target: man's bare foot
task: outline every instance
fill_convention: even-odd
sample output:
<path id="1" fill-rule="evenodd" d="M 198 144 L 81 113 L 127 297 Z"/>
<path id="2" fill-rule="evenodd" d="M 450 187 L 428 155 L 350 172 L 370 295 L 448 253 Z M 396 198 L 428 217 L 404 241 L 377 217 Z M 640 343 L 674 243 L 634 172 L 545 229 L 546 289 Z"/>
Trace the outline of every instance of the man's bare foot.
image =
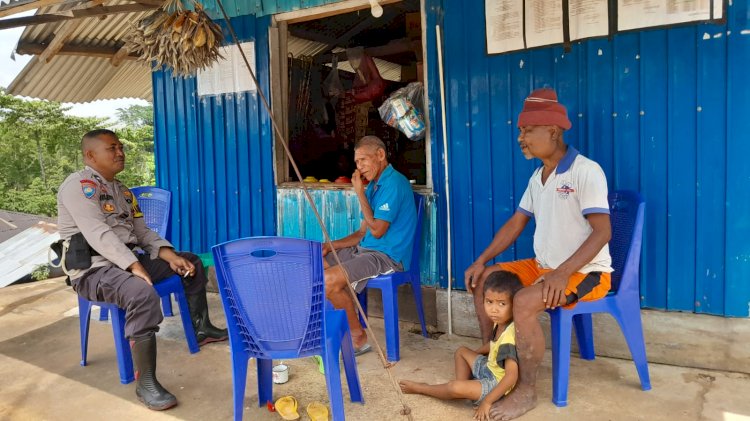
<path id="1" fill-rule="evenodd" d="M 490 413 L 491 419 L 497 421 L 505 421 L 514 419 L 524 414 L 535 407 L 537 399 L 534 385 L 519 385 L 517 389 L 513 390 L 510 394 L 504 397 L 493 404 Z"/>
<path id="2" fill-rule="evenodd" d="M 410 394 L 419 393 L 417 390 L 422 383 L 415 382 L 406 380 L 401 380 L 400 382 L 399 380 L 399 385 L 403 393 Z"/>
<path id="3" fill-rule="evenodd" d="M 363 330 L 359 333 L 352 332 L 352 342 L 355 349 L 359 349 L 366 344 L 368 340 L 366 332 Z"/>

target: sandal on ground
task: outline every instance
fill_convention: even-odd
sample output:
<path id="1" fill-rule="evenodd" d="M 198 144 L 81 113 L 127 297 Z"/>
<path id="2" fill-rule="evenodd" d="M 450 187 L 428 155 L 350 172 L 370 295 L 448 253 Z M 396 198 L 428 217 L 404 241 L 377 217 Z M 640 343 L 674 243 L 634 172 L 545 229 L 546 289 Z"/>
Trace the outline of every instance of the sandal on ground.
<path id="1" fill-rule="evenodd" d="M 366 343 L 360 347 L 356 349 L 354 353 L 355 357 L 360 356 L 371 351 L 373 347 L 368 343 Z"/>
<path id="2" fill-rule="evenodd" d="M 290 396 L 284 396 L 276 401 L 274 405 L 277 413 L 285 420 L 296 420 L 300 418 L 300 417 L 297 411 L 298 405 L 297 401 L 294 397 Z"/>
<path id="3" fill-rule="evenodd" d="M 326 406 L 318 402 L 311 402 L 307 407 L 307 413 L 311 420 L 312 421 L 328 421 L 328 417 L 329 413 Z"/>

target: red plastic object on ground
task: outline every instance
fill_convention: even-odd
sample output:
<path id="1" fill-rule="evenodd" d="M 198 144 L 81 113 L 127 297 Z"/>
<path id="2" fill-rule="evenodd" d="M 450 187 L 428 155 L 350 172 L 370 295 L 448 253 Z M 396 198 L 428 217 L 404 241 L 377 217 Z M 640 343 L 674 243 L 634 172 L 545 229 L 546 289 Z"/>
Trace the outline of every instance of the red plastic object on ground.
<path id="1" fill-rule="evenodd" d="M 269 412 L 276 412 L 275 406 L 271 401 L 267 401 L 267 408 Z"/>

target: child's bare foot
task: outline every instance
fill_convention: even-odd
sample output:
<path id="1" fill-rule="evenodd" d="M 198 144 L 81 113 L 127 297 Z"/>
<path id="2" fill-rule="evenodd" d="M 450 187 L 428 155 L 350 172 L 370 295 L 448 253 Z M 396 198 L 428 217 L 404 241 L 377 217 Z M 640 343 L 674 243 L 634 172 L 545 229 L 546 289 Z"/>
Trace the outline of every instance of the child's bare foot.
<path id="1" fill-rule="evenodd" d="M 399 383 L 401 389 L 403 393 L 409 394 L 420 393 L 416 391 L 422 383 L 415 382 L 406 380 L 401 380 Z"/>

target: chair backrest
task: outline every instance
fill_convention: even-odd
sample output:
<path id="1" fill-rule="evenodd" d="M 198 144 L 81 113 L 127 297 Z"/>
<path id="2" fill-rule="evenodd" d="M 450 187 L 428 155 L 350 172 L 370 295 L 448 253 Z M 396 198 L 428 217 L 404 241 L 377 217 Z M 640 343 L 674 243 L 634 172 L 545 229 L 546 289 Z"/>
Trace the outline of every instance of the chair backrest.
<path id="1" fill-rule="evenodd" d="M 130 189 L 132 193 L 136 198 L 138 203 L 144 215 L 146 225 L 152 230 L 158 233 L 161 237 L 166 239 L 170 214 L 171 204 L 171 192 L 157 187 L 149 186 L 138 186 Z"/>
<path id="2" fill-rule="evenodd" d="M 612 284 L 611 291 L 615 292 L 622 291 L 639 292 L 639 268 L 642 240 L 642 234 L 644 219 L 645 202 L 637 192 L 631 191 L 616 191 L 608 195 L 612 230 L 612 237 L 609 243 L 610 254 L 612 259 L 612 266 L 614 270 L 611 280 Z"/>
<path id="3" fill-rule="evenodd" d="M 269 358 L 294 358 L 314 355 L 320 352 L 324 318 L 324 286 L 322 248 L 320 242 L 282 237 L 255 237 L 230 241 L 213 247 L 213 251 L 218 284 L 226 312 L 233 347 L 242 346 L 252 357 Z"/>
<path id="4" fill-rule="evenodd" d="M 411 261 L 409 269 L 410 273 L 419 275 L 420 271 L 421 244 L 422 232 L 422 224 L 425 198 L 421 194 L 413 193 L 417 212 L 417 224 L 414 237 Z"/>

